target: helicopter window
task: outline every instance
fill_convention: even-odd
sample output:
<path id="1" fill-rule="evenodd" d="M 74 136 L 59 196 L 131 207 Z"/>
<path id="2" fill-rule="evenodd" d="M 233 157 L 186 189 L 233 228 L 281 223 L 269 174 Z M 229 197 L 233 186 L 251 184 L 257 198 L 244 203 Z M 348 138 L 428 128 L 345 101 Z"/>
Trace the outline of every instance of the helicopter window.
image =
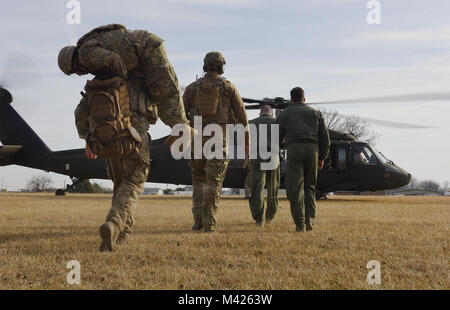
<path id="1" fill-rule="evenodd" d="M 374 150 L 375 154 L 380 161 L 381 161 L 383 165 L 387 162 L 392 162 L 387 158 L 379 151 L 375 149 Z"/>
<path id="2" fill-rule="evenodd" d="M 376 164 L 376 161 L 375 156 L 369 148 L 365 147 L 361 148 L 359 148 L 355 149 L 354 154 L 354 164 L 357 165 L 372 165 Z"/>
<path id="3" fill-rule="evenodd" d="M 347 155 L 346 149 L 344 148 L 339 148 L 338 151 L 338 156 L 337 161 L 338 165 L 338 169 L 346 169 Z"/>

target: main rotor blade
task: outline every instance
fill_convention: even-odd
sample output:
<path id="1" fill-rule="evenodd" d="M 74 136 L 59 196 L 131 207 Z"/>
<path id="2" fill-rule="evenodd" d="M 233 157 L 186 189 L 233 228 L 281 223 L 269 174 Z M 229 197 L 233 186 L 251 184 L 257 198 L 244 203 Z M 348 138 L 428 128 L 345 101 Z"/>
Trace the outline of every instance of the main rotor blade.
<path id="1" fill-rule="evenodd" d="M 250 103 L 257 103 L 261 104 L 266 103 L 262 100 L 258 100 L 249 98 L 244 98 L 244 97 L 242 98 L 243 102 Z"/>
<path id="2" fill-rule="evenodd" d="M 245 109 L 250 110 L 257 110 L 258 108 L 258 111 L 261 107 L 261 105 L 252 105 L 254 106 L 250 105 L 246 105 L 245 108 Z"/>
<path id="3" fill-rule="evenodd" d="M 425 126 L 414 124 L 398 122 L 389 121 L 376 119 L 371 118 L 359 117 L 361 119 L 375 125 L 399 129 L 427 129 L 434 128 L 436 127 Z"/>
<path id="4" fill-rule="evenodd" d="M 395 95 L 375 97 L 370 97 L 353 99 L 343 100 L 322 101 L 318 102 L 308 102 L 306 103 L 312 105 L 325 104 L 335 104 L 358 103 L 370 103 L 393 102 L 421 101 L 431 101 L 446 100 L 450 100 L 450 92 L 431 92 L 429 93 L 419 93 L 413 94 Z"/>

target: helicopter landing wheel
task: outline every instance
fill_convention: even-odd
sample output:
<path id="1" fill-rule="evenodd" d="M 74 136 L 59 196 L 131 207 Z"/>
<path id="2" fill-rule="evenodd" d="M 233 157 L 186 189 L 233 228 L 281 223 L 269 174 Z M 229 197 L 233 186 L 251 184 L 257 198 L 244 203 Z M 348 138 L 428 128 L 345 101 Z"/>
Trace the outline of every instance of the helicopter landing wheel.
<path id="1" fill-rule="evenodd" d="M 55 196 L 65 196 L 66 194 L 66 192 L 62 189 L 57 189 L 55 193 Z"/>

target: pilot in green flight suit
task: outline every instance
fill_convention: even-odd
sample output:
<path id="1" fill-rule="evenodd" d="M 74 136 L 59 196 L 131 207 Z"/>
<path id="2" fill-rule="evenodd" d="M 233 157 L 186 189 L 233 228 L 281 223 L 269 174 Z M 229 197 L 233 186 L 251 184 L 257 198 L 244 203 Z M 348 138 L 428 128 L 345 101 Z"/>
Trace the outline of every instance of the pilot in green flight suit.
<path id="1" fill-rule="evenodd" d="M 280 167 L 279 154 L 275 154 L 276 158 L 275 159 L 276 164 L 274 169 L 268 170 L 262 169 L 261 161 L 270 161 L 268 160 L 262 160 L 259 155 L 258 157 L 250 160 L 250 169 L 249 173 L 251 194 L 249 200 L 250 208 L 252 216 L 256 223 L 256 227 L 263 227 L 264 223 L 268 223 L 273 220 L 278 209 L 278 192 L 280 180 Z M 256 132 L 251 131 L 250 137 L 254 137 L 255 141 L 260 141 L 260 131 L 263 127 L 258 126 L 263 125 L 267 126 L 267 146 L 271 146 L 272 125 L 276 125 L 276 121 L 273 117 L 273 113 L 272 108 L 268 105 L 261 106 L 260 117 L 250 121 L 250 123 L 256 125 Z M 267 189 L 267 207 L 264 212 L 264 189 L 265 185 Z"/>
<path id="2" fill-rule="evenodd" d="M 280 126 L 280 142 L 284 139 L 284 143 L 287 145 L 287 169 L 286 182 L 287 196 L 290 203 L 291 210 L 291 214 L 296 225 L 296 231 L 301 232 L 307 230 L 311 230 L 314 224 L 315 214 L 315 188 L 317 181 L 317 172 L 323 168 L 325 158 L 329 155 L 330 143 L 328 130 L 321 112 L 316 110 L 305 104 L 304 90 L 299 87 L 295 87 L 290 91 L 291 99 L 291 105 L 280 113 L 277 122 Z"/>

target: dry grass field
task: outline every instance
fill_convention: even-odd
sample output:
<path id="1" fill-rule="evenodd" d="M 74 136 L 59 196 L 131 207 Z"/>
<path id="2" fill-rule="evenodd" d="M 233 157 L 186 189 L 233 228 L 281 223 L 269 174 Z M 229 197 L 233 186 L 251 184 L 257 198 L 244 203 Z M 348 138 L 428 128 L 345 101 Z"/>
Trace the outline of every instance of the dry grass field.
<path id="1" fill-rule="evenodd" d="M 113 253 L 98 253 L 98 226 L 102 223 L 110 205 L 110 195 L 70 195 L 60 198 L 49 194 L 22 194 L 0 193 L 0 289 L 312 289 L 449 289 L 449 251 L 450 197 L 395 197 L 335 196 L 325 201 L 318 202 L 318 212 L 315 230 L 299 234 L 295 232 L 287 200 L 280 200 L 281 208 L 274 221 L 260 232 L 253 226 L 247 201 L 240 199 L 222 199 L 218 220 L 218 234 L 205 234 L 192 232 L 191 200 L 187 198 L 141 197 L 136 216 L 135 234 L 131 240 Z M 366 279 L 368 271 L 366 265 L 369 260 L 377 260 L 381 263 L 382 285 L 368 285 Z M 68 270 L 65 265 L 71 260 L 78 260 L 81 265 L 81 285 L 69 285 L 66 281 Z"/>

